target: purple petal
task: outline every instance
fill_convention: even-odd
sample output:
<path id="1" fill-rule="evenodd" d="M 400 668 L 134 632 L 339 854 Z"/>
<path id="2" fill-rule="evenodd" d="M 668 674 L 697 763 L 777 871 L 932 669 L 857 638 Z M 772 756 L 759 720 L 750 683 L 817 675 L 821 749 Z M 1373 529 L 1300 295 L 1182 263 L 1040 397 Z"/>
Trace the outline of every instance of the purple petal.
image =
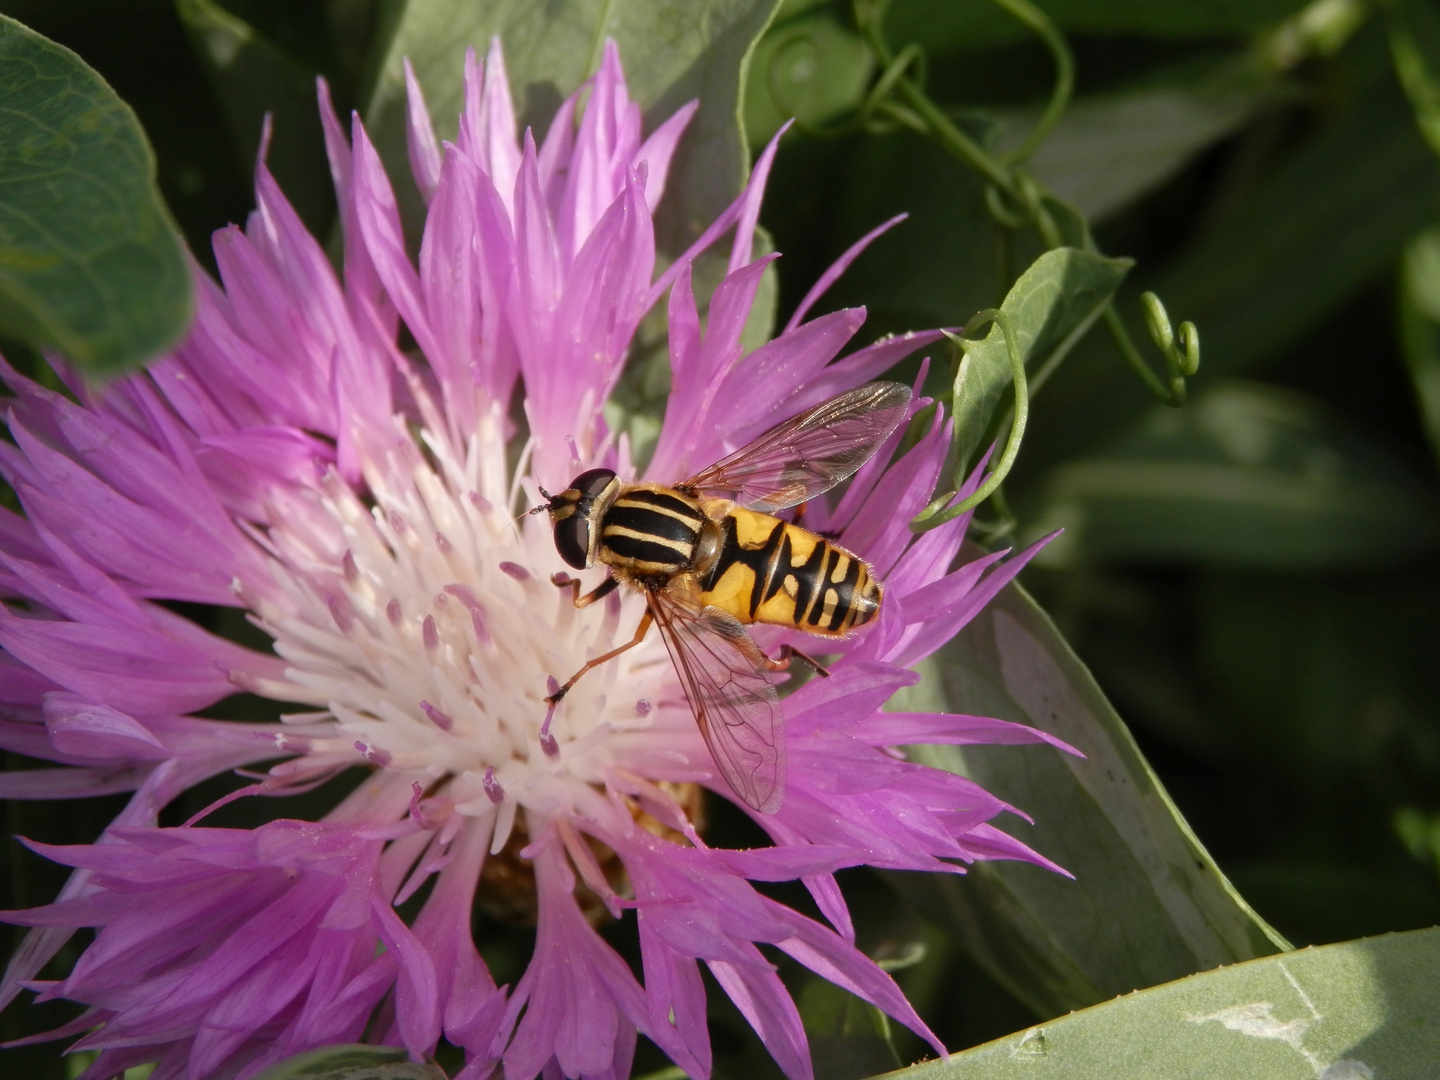
<path id="1" fill-rule="evenodd" d="M 566 1076 L 597 1075 L 609 1069 L 638 1029 L 649 1034 L 649 1022 L 643 993 L 623 961 L 585 921 L 571 893 L 573 878 L 553 841 L 543 846 L 534 858 L 540 909 L 534 958 L 514 992 L 506 1015 L 509 1023 L 524 1010 L 504 1057 L 506 1075 L 513 1080 L 530 1080 L 553 1055 Z"/>
<path id="2" fill-rule="evenodd" d="M 723 961 L 710 961 L 709 966 L 712 974 L 759 1036 L 785 1075 L 793 1080 L 813 1080 L 808 1044 L 798 1012 L 776 973 L 766 965 L 762 967 L 733 965 Z M 758 962 L 764 964 L 757 949 L 750 947 Z"/>
<path id="3" fill-rule="evenodd" d="M 47 695 L 44 705 L 45 720 L 51 743 L 58 752 L 81 759 L 135 759 L 145 761 L 162 760 L 171 756 L 171 752 L 147 729 L 131 717 L 100 702 L 72 694 L 60 692 Z"/>
<path id="4" fill-rule="evenodd" d="M 787 333 L 799 326 L 811 307 L 844 273 L 859 255 L 863 253 L 872 242 L 909 217 L 907 213 L 902 213 L 892 217 L 866 234 L 847 249 L 830 267 L 825 270 L 802 299 L 783 330 Z"/>
<path id="5" fill-rule="evenodd" d="M 1068 753 L 1082 756 L 1080 752 L 1059 738 L 1041 730 L 1013 722 L 983 717 L 932 713 L 877 713 L 846 729 L 852 736 L 873 746 L 893 746 L 917 744 L 974 745 L 1008 745 L 1046 743 Z"/>
<path id="6" fill-rule="evenodd" d="M 945 1047 L 919 1018 L 892 978 L 861 952 L 821 926 L 798 916 L 793 916 L 793 926 L 797 932 L 795 937 L 778 943 L 778 947 L 821 976 L 877 1007 L 925 1039 L 940 1055 L 946 1055 Z"/>
<path id="7" fill-rule="evenodd" d="M 375 895 L 371 901 L 380 936 L 397 961 L 396 1011 L 398 1025 L 406 1048 L 415 1056 L 427 1056 L 433 1052 L 441 1033 L 440 1005 L 435 968 L 430 955 L 418 939 L 396 914 L 387 901 Z"/>
<path id="8" fill-rule="evenodd" d="M 413 177 L 427 205 L 431 202 L 440 179 L 441 156 L 434 129 L 421 87 L 407 56 L 403 61 L 407 106 L 407 151 Z"/>
<path id="9" fill-rule="evenodd" d="M 700 105 L 699 100 L 692 100 L 681 107 L 666 120 L 649 136 L 636 153 L 634 159 L 635 163 L 644 162 L 648 165 L 645 199 L 648 208 L 653 214 L 663 197 L 667 176 L 674 152 L 681 137 Z"/>
<path id="10" fill-rule="evenodd" d="M 954 636 L 1047 544 L 1056 537 L 1059 532 L 1046 535 L 1021 552 L 1012 556 L 989 574 L 966 594 L 964 601 L 950 610 L 943 616 L 926 621 L 921 632 L 913 641 L 888 658 L 893 662 L 909 666 L 917 663 Z"/>
<path id="11" fill-rule="evenodd" d="M 706 996 L 697 961 L 673 948 L 653 929 L 647 912 L 642 908 L 637 914 L 641 946 L 645 990 L 651 1037 L 690 1077 L 706 1077 L 711 1073 L 712 1059 L 705 1005 Z"/>

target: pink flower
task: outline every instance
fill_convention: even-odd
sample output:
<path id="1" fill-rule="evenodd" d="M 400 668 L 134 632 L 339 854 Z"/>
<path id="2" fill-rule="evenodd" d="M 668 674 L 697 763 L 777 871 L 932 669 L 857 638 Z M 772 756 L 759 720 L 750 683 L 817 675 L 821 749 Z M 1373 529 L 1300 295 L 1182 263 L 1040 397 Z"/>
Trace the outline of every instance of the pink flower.
<path id="1" fill-rule="evenodd" d="M 697 784 L 728 798 L 658 636 L 594 671 L 547 718 L 547 682 L 630 637 L 644 603 L 631 594 L 579 611 L 546 578 L 561 567 L 546 521 L 514 517 L 536 494 L 596 464 L 634 475 L 626 440 L 612 438 L 602 414 L 641 316 L 668 292 L 673 389 L 647 478 L 673 482 L 790 415 L 874 377 L 938 334 L 886 341 L 835 360 L 865 314 L 849 309 L 802 322 L 745 356 L 739 338 L 767 261 L 750 259 L 753 225 L 774 145 L 765 151 L 748 188 L 687 256 L 657 278 L 651 218 L 691 105 L 643 139 L 613 45 L 587 88 L 564 103 L 542 146 L 517 134 L 498 45 L 482 69 L 471 57 L 457 144 L 439 148 L 412 78 L 410 164 L 429 209 L 417 267 L 406 254 L 392 188 L 358 119 L 347 142 L 322 90 L 322 112 L 347 241 L 342 282 L 260 163 L 255 214 L 214 238 L 221 285 L 201 277 L 198 321 L 185 345 L 143 374 L 66 398 L 8 371 L 10 443 L 0 443 L 0 463 L 26 514 L 0 513 L 1 746 L 60 766 L 6 775 L 0 794 L 29 799 L 134 791 L 130 805 L 95 845 L 36 849 L 76 870 L 56 903 L 6 917 L 35 928 L 5 977 L 4 1001 L 26 986 L 88 1006 L 63 1032 L 100 1053 L 86 1080 L 157 1060 L 154 1080 L 250 1076 L 289 1054 L 365 1035 L 426 1057 L 443 1037 L 466 1051 L 465 1075 L 625 1077 L 639 1032 L 695 1077 L 711 1069 L 699 964 L 704 962 L 792 1078 L 811 1075 L 800 1017 L 760 945 L 775 947 L 937 1043 L 888 976 L 858 950 L 834 872 L 853 865 L 957 873 L 974 858 L 1044 859 L 989 824 L 1006 806 L 964 778 L 913 764 L 887 747 L 910 742 L 1054 742 L 1040 732 L 978 717 L 880 712 L 916 663 L 954 635 L 1030 558 L 992 555 L 952 570 L 968 520 L 914 538 L 906 526 L 938 481 L 951 432 L 940 410 L 914 447 L 897 457 L 898 431 L 832 506 L 817 500 L 807 521 L 870 560 L 888 592 L 877 624 L 833 646 L 832 677 L 812 680 L 784 700 L 788 789 L 776 814 L 753 814 L 774 845 L 747 851 L 708 847 L 687 813 Z M 357 765 L 369 775 L 319 823 L 278 820 L 255 830 L 157 826 L 157 813 L 185 789 L 214 774 L 279 758 L 244 794 L 288 795 Z M 534 958 L 514 988 L 496 988 L 470 937 L 487 861 L 532 868 L 539 928 Z M 273 639 L 273 655 L 216 638 L 159 601 L 237 606 Z M 577 898 L 578 882 L 617 916 L 634 909 L 644 956 L 642 982 L 596 932 Z M 239 689 L 309 707 L 277 724 L 233 724 L 194 715 Z M 688 259 L 734 227 L 729 270 L 700 326 Z M 751 881 L 804 881 L 830 925 L 807 918 L 757 892 Z M 97 934 L 65 979 L 33 980 L 77 927 Z M 395 911 L 425 884 L 431 889 L 410 926 Z M 509 404 L 519 386 L 529 432 L 517 434 Z M 755 636 L 772 652 L 784 635 L 764 630 Z M 424 360 L 400 348 L 402 323 Z"/>

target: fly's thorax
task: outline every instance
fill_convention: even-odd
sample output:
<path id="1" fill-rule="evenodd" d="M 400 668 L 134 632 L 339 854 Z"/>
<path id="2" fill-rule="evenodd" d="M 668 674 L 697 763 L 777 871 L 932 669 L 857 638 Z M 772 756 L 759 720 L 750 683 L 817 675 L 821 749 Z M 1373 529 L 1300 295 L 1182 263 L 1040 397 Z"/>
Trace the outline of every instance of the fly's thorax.
<path id="1" fill-rule="evenodd" d="M 653 484 L 622 486 L 599 522 L 596 559 L 632 577 L 660 579 L 693 571 L 697 552 L 709 521 L 696 499 L 675 489 Z"/>
<path id="2" fill-rule="evenodd" d="M 719 555 L 700 577 L 703 603 L 724 609 L 743 622 L 786 626 L 825 636 L 841 636 L 873 619 L 879 611 L 882 592 L 867 563 L 856 555 L 813 532 L 771 516 L 733 507 L 719 523 L 721 535 Z"/>

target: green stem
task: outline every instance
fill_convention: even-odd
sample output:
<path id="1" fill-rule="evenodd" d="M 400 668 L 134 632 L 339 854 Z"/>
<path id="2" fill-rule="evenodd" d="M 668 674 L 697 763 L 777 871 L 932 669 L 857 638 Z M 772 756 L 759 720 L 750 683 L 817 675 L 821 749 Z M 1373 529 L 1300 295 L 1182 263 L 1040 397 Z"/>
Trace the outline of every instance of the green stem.
<path id="1" fill-rule="evenodd" d="M 985 198 L 994 218 L 1004 227 L 1015 228 L 1031 222 L 1048 250 L 1064 246 L 1065 242 L 1047 205 L 1044 189 L 1024 171 L 1012 168 L 1033 154 L 1057 124 L 1074 90 L 1074 59 L 1062 35 L 1049 17 L 1029 0 L 993 0 L 1039 36 L 1051 54 L 1057 72 L 1051 96 L 1039 120 L 1017 148 L 998 161 L 956 126 L 926 95 L 920 82 L 907 76 L 911 66 L 919 66 L 921 55 L 914 44 L 894 54 L 885 40 L 882 21 L 891 0 L 854 0 L 855 23 L 884 69 L 861 114 L 883 114 L 936 140 L 953 156 L 970 166 L 989 182 Z M 1140 353 L 1112 302 L 1103 310 L 1107 329 L 1126 362 L 1157 399 L 1176 408 L 1185 402 L 1185 379 L 1198 365 L 1198 336 L 1192 324 L 1181 325 L 1182 355 L 1172 343 L 1163 346 L 1169 378 L 1168 386 L 1152 371 Z M 983 501 L 998 485 L 1017 451 L 1028 405 L 1022 362 L 1017 382 L 1016 417 L 1004 455 L 987 484 L 957 507 L 944 508 L 953 492 L 934 501 L 911 522 L 916 529 L 933 527 Z M 1068 354 L 1067 349 L 1048 358 L 1035 379 L 1038 390 Z M 1008 344 L 1012 336 L 1002 321 Z M 893 91 L 901 100 L 887 100 Z"/>
<path id="2" fill-rule="evenodd" d="M 906 104 L 924 120 L 933 138 L 953 155 L 968 164 L 1006 194 L 1014 195 L 1014 178 L 1007 168 L 987 153 L 973 140 L 966 135 L 909 79 L 903 79 L 896 86 Z"/>
<path id="3" fill-rule="evenodd" d="M 1122 319 L 1111 304 L 1106 307 L 1104 317 L 1107 328 L 1125 360 L 1155 397 L 1167 406 L 1178 407 L 1183 405 L 1185 399 L 1184 378 L 1172 377 L 1171 386 L 1167 387 L 1151 369 L 1136 347 Z"/>
<path id="4" fill-rule="evenodd" d="M 1001 485 L 990 495 L 989 508 L 997 515 L 993 521 L 982 521 L 977 518 L 972 520 L 972 526 L 984 545 L 989 546 L 1011 534 L 1018 525 L 1018 519 L 1010 508 L 1005 495 L 1005 489 Z"/>
<path id="5" fill-rule="evenodd" d="M 1063 36 L 1050 18 L 1042 11 L 1027 0 L 993 0 L 997 4 L 1036 33 L 1050 52 L 1055 65 L 1055 80 L 1050 99 L 1039 120 L 1019 146 L 1004 156 L 1004 164 L 1012 166 L 1027 160 L 1050 134 L 1060 119 L 1072 95 L 1074 87 L 1075 67 L 1073 56 Z"/>
<path id="6" fill-rule="evenodd" d="M 910 78 L 895 78 L 893 85 L 905 103 L 924 123 L 929 134 L 952 154 L 969 165 L 1006 193 L 1013 194 L 1013 180 L 1009 171 L 960 130 L 924 93 Z M 857 3 L 855 9 L 857 24 L 875 54 L 884 66 L 887 74 L 895 70 L 897 58 L 884 39 L 882 29 L 883 17 L 887 2 L 868 5 Z"/>

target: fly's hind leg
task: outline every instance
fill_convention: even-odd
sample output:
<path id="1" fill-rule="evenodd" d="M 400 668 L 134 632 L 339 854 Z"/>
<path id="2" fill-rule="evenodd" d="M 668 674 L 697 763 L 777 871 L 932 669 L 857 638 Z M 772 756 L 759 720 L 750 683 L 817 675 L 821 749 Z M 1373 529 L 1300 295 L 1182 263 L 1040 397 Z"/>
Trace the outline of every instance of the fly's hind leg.
<path id="1" fill-rule="evenodd" d="M 550 581 L 558 588 L 570 588 L 573 606 L 577 608 L 584 608 L 607 596 L 618 587 L 619 581 L 612 576 L 607 577 L 602 583 L 590 592 L 582 595 L 580 591 L 581 583 L 578 579 L 572 578 L 567 574 L 561 572 L 552 575 Z"/>
<path id="2" fill-rule="evenodd" d="M 569 679 L 552 694 L 544 699 L 547 705 L 553 706 L 558 703 L 581 677 L 590 670 L 611 660 L 628 650 L 640 644 L 644 639 L 653 621 L 653 614 L 648 607 L 631 641 L 588 661 Z M 603 585 L 594 592 L 599 592 Z M 577 606 L 582 606 L 577 599 Z"/>
<path id="3" fill-rule="evenodd" d="M 796 504 L 790 519 L 790 523 L 799 526 L 804 527 L 803 523 L 805 518 L 808 501 Z M 839 538 L 841 532 L 837 530 L 819 530 L 817 534 L 828 540 L 835 540 Z"/>
<path id="4" fill-rule="evenodd" d="M 793 660 L 799 661 L 820 676 L 828 678 L 831 672 L 812 657 L 788 644 L 780 646 L 778 657 L 774 658 L 764 656 L 764 662 L 770 671 L 781 671 L 788 670 Z"/>

